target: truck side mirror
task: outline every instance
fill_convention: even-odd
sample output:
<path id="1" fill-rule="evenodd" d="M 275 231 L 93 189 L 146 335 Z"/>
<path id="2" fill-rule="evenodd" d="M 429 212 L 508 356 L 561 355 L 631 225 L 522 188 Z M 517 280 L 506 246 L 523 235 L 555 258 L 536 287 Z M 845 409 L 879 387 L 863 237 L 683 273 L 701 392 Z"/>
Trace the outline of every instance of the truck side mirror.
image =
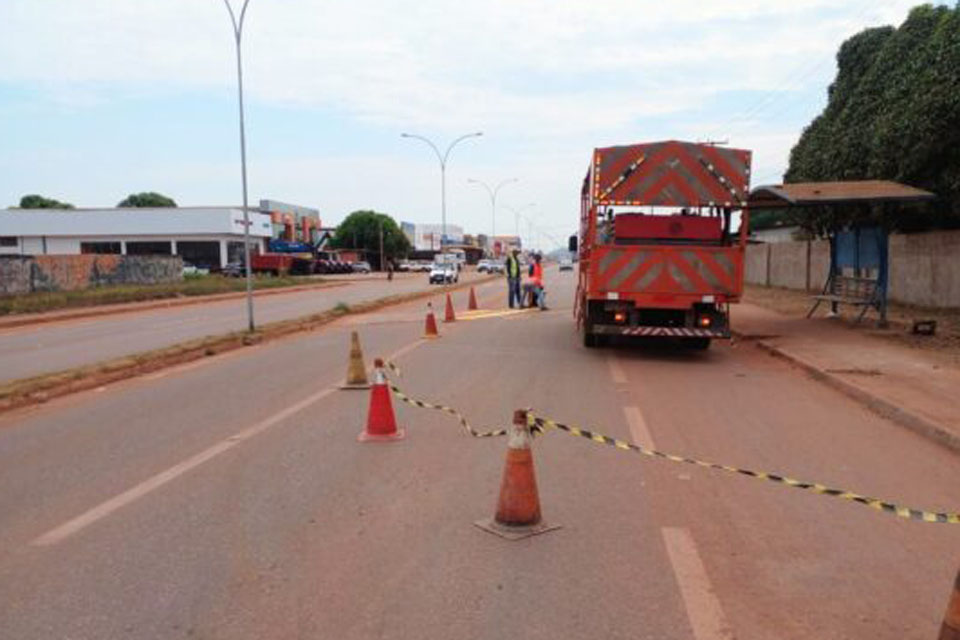
<path id="1" fill-rule="evenodd" d="M 568 240 L 568 251 L 574 254 L 578 252 L 578 235 L 571 235 Z"/>

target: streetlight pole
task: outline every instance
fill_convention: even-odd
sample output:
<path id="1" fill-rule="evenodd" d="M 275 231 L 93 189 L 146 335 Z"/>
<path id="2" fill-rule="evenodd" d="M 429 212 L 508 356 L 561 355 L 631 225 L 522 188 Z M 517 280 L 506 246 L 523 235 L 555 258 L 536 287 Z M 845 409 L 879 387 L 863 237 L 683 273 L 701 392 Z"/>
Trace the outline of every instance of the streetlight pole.
<path id="1" fill-rule="evenodd" d="M 518 178 L 509 178 L 499 183 L 495 188 L 491 188 L 488 184 L 482 181 L 473 179 L 468 179 L 469 183 L 480 185 L 486 190 L 491 200 L 492 211 L 491 246 L 491 253 L 493 253 L 493 248 L 495 244 L 496 232 L 496 201 L 499 190 L 508 184 L 518 182 Z"/>
<path id="2" fill-rule="evenodd" d="M 230 16 L 234 33 L 236 48 L 238 91 L 239 120 L 243 203 L 245 272 L 246 284 L 246 296 L 248 323 L 248 331 L 252 333 L 255 329 L 254 312 L 253 306 L 250 246 L 250 222 L 248 210 L 248 189 L 246 159 L 245 128 L 243 93 L 243 82 L 241 49 L 242 31 L 249 0 L 244 0 L 238 19 L 229 0 L 223 0 Z"/>
<path id="3" fill-rule="evenodd" d="M 449 144 L 445 152 L 441 154 L 439 148 L 430 139 L 416 134 L 402 133 L 401 137 L 421 140 L 432 148 L 440 164 L 441 172 L 441 210 L 442 216 L 441 253 L 447 236 L 446 222 L 445 175 L 448 158 L 453 148 L 459 143 L 470 138 L 483 136 L 483 132 L 477 132 L 463 135 L 459 137 Z"/>

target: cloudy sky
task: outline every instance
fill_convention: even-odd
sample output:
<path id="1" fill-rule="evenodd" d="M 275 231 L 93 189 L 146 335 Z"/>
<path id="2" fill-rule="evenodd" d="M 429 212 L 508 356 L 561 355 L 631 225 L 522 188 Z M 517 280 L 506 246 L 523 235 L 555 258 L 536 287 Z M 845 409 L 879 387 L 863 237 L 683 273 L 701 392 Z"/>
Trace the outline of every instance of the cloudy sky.
<path id="1" fill-rule="evenodd" d="M 733 146 L 754 150 L 754 184 L 778 182 L 802 127 L 823 108 L 839 43 L 866 27 L 901 23 L 915 0 L 677 0 L 511 1 L 437 0 L 250 0 L 244 36 L 250 199 L 269 198 L 320 208 L 325 223 L 336 223 L 352 210 L 370 207 L 412 222 L 440 222 L 439 164 L 426 144 L 399 137 L 405 131 L 430 137 L 442 146 L 466 132 L 483 131 L 484 137 L 463 142 L 451 154 L 447 179 L 448 220 L 472 232 L 489 233 L 492 223 L 489 197 L 468 179 L 495 183 L 516 177 L 500 194 L 496 232 L 514 232 L 515 218 L 508 207 L 525 208 L 545 245 L 575 230 L 579 187 L 593 147 L 663 139 L 726 140 Z M 85 206 L 112 206 L 130 192 L 161 191 L 185 206 L 240 203 L 234 46 L 228 15 L 221 0 L 0 0 L 0 206 L 15 204 L 24 193 L 39 193 Z"/>

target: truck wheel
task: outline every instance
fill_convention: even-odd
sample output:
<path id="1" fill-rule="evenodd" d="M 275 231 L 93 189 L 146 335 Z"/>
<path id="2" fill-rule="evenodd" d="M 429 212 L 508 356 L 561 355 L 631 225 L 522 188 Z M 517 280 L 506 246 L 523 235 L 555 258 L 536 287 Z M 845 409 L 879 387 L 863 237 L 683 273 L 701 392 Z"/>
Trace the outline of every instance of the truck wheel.
<path id="1" fill-rule="evenodd" d="M 689 347 L 694 350 L 701 350 L 701 351 L 709 349 L 711 342 L 711 338 L 693 338 L 688 341 Z"/>
<path id="2" fill-rule="evenodd" d="M 598 336 L 585 330 L 583 336 L 583 343 L 586 348 L 595 348 L 599 345 Z"/>

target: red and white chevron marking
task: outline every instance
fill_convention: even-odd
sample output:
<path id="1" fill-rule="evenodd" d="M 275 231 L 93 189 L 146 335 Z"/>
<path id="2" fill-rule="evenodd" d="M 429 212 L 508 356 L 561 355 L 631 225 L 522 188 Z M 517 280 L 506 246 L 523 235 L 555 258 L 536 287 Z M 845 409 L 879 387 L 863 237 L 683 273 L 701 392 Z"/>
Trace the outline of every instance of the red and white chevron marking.
<path id="1" fill-rule="evenodd" d="M 642 337 L 688 337 L 717 338 L 726 337 L 723 332 L 706 329 L 662 327 L 604 327 L 604 332 L 615 332 L 620 335 Z"/>

